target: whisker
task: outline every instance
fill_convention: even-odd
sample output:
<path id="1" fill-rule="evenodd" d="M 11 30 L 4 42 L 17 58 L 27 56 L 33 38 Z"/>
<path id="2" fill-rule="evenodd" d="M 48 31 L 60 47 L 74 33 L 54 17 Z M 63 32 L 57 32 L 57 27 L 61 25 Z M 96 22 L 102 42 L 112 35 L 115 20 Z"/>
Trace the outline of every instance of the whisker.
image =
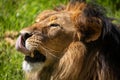
<path id="1" fill-rule="evenodd" d="M 52 54 L 50 50 L 48 48 L 46 49 L 47 48 L 41 45 L 41 47 L 45 52 L 46 50 L 46 54 L 47 53 L 54 57 L 58 59 L 60 59 L 60 57 L 56 57 L 58 56 Z"/>
<path id="2" fill-rule="evenodd" d="M 61 51 L 54 50 L 43 45 L 45 44 L 41 43 L 40 44 L 40 45 L 47 49 L 51 51 L 57 52 L 57 53 Z"/>

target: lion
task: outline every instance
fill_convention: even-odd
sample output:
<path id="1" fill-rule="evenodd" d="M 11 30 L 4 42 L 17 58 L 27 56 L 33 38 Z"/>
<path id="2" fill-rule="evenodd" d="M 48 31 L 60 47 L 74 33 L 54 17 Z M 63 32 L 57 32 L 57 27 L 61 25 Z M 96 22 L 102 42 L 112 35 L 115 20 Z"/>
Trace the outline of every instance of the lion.
<path id="1" fill-rule="evenodd" d="M 16 42 L 16 49 L 24 54 L 25 56 L 23 63 L 23 69 L 25 73 L 26 77 L 27 80 L 119 80 L 120 78 L 120 62 L 119 64 L 120 58 L 120 31 L 116 25 L 112 23 L 109 19 L 105 14 L 103 9 L 100 7 L 90 3 L 75 1 L 77 2 L 70 2 L 67 6 L 59 8 L 57 8 L 54 10 L 46 10 L 39 14 L 36 19 L 34 24 L 30 26 L 23 29 L 19 32 L 21 33 Z"/>

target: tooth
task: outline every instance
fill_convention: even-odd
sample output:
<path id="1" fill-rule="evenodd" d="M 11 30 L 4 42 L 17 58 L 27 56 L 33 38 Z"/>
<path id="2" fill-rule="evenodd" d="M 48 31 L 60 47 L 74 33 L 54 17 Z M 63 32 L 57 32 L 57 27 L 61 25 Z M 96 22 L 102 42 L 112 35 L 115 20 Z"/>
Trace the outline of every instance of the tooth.
<path id="1" fill-rule="evenodd" d="M 32 51 L 31 55 L 32 59 L 34 57 L 34 53 Z"/>

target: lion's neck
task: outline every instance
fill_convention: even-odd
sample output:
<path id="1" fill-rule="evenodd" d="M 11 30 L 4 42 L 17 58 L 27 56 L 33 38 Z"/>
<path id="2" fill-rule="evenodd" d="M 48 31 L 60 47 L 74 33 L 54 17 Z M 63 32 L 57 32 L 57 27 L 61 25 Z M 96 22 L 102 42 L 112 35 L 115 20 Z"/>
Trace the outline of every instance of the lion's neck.
<path id="1" fill-rule="evenodd" d="M 82 68 L 82 65 L 84 61 L 84 58 L 86 51 L 85 47 L 82 43 L 78 42 L 74 42 L 72 43 L 71 43 L 67 51 L 60 60 L 58 65 L 57 66 L 56 70 L 53 72 L 53 79 L 50 80 L 79 80 L 80 73 Z"/>

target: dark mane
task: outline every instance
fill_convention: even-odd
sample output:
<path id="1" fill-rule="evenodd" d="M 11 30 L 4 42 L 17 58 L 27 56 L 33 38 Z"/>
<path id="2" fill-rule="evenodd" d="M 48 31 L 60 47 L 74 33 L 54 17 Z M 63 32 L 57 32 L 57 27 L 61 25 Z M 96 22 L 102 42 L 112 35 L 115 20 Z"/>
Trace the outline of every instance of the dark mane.
<path id="1" fill-rule="evenodd" d="M 105 72 L 103 72 L 106 77 L 106 78 L 103 79 L 108 80 L 119 80 L 120 78 L 120 62 L 119 64 L 120 58 L 120 31 L 118 27 L 110 21 L 108 17 L 107 18 L 103 10 L 103 9 L 100 8 L 96 6 L 86 5 L 88 6 L 84 9 L 84 13 L 86 14 L 83 14 L 87 17 L 97 17 L 101 19 L 102 21 L 102 25 L 103 25 L 101 36 L 96 41 L 89 43 L 85 44 L 88 46 L 88 56 L 90 52 L 91 53 L 95 52 L 93 50 L 93 49 L 95 50 L 96 48 L 96 53 L 93 54 L 98 54 L 98 58 L 99 64 L 101 68 L 101 72 L 102 70 Z M 111 75 L 111 79 L 110 77 Z"/>
<path id="2" fill-rule="evenodd" d="M 110 31 L 105 34 L 104 35 L 103 40 L 102 38 L 102 43 L 103 43 L 102 47 L 100 51 L 101 55 L 103 55 L 105 58 L 105 60 L 113 71 L 115 76 L 117 76 L 117 79 L 120 79 L 120 63 L 119 65 L 120 57 L 120 31 L 117 26 L 111 23 L 110 22 L 110 26 L 108 26 L 112 29 Z"/>

